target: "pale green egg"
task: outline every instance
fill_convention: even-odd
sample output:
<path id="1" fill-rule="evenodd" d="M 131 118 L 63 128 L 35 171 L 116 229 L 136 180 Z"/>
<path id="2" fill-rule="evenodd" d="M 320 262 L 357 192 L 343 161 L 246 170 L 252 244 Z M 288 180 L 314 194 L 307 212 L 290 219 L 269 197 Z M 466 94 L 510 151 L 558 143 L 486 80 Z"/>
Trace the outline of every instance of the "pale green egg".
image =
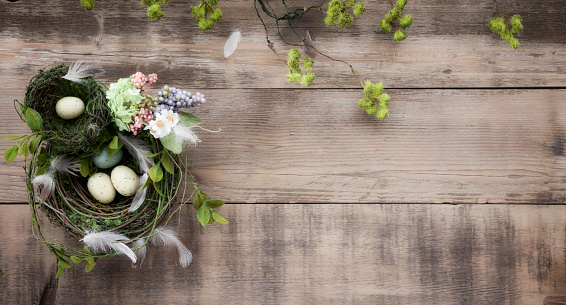
<path id="1" fill-rule="evenodd" d="M 121 148 L 111 156 L 108 155 L 108 146 L 106 145 L 103 150 L 100 154 L 95 154 L 93 158 L 94 165 L 98 167 L 98 168 L 105 169 L 113 167 L 118 164 L 119 164 L 123 157 L 123 153 L 122 148 Z"/>

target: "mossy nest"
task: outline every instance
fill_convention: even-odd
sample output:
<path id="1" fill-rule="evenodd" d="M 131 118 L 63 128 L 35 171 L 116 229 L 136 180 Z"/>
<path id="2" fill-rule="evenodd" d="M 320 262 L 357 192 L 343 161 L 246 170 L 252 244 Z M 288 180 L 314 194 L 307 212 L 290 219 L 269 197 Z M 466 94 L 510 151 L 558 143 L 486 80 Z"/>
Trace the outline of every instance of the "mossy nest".
<path id="1" fill-rule="evenodd" d="M 92 152 L 91 146 L 100 133 L 112 122 L 105 94 L 106 90 L 104 86 L 91 77 L 84 78 L 82 83 L 75 83 L 63 78 L 70 68 L 65 64 L 61 64 L 49 69 L 42 70 L 29 82 L 24 100 L 21 106 L 21 115 L 26 113 L 27 108 L 31 108 L 40 114 L 43 121 L 43 131 L 42 139 L 50 144 L 53 150 L 63 154 L 75 155 L 81 152 Z M 68 96 L 79 97 L 85 104 L 85 112 L 73 120 L 66 120 L 59 117 L 55 111 L 57 100 Z"/>

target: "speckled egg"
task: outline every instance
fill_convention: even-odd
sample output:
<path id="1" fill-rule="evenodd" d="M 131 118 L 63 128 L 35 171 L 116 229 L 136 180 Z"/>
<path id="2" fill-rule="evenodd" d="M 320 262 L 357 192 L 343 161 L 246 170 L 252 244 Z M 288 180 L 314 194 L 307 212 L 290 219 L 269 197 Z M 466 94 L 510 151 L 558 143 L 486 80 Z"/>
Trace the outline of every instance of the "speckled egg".
<path id="1" fill-rule="evenodd" d="M 116 195 L 116 191 L 112 183 L 110 176 L 104 173 L 96 173 L 88 179 L 87 186 L 88 190 L 94 199 L 95 199 L 101 203 L 105 203 L 105 204 L 109 203 L 113 201 Z"/>
<path id="2" fill-rule="evenodd" d="M 123 154 L 122 147 L 111 156 L 108 155 L 108 146 L 105 146 L 103 150 L 100 154 L 95 154 L 93 157 L 93 161 L 95 166 L 99 168 L 104 169 L 110 168 L 118 164 L 119 164 L 123 157 Z"/>
<path id="3" fill-rule="evenodd" d="M 121 165 L 114 168 L 111 173 L 111 180 L 113 185 L 117 192 L 124 196 L 132 196 L 137 192 L 138 188 L 139 178 L 137 174 L 133 170 L 125 166 Z"/>
<path id="4" fill-rule="evenodd" d="M 74 97 L 64 97 L 57 101 L 56 106 L 56 111 L 57 115 L 63 119 L 68 120 L 74 119 L 81 115 L 84 112 L 85 106 L 84 102 L 80 98 Z"/>

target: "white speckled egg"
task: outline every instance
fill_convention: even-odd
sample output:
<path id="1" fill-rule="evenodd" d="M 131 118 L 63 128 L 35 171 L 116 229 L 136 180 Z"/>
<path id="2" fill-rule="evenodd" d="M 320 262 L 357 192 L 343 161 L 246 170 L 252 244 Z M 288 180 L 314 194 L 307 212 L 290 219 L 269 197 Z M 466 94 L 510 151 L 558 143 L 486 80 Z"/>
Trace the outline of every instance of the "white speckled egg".
<path id="1" fill-rule="evenodd" d="M 111 180 L 113 185 L 117 192 L 124 196 L 132 196 L 137 192 L 138 188 L 139 178 L 137 174 L 133 170 L 125 166 L 121 165 L 114 168 L 111 173 Z"/>
<path id="2" fill-rule="evenodd" d="M 56 106 L 56 112 L 59 117 L 66 120 L 70 120 L 76 118 L 81 115 L 84 111 L 85 107 L 84 102 L 80 98 L 74 97 L 64 97 L 57 101 Z"/>
<path id="3" fill-rule="evenodd" d="M 104 173 L 97 173 L 90 177 L 87 183 L 87 187 L 90 193 L 95 199 L 101 203 L 105 203 L 105 204 L 109 203 L 113 201 L 116 195 L 116 191 L 112 183 L 110 176 Z"/>
<path id="4" fill-rule="evenodd" d="M 108 145 L 106 145 L 103 150 L 100 154 L 94 154 L 93 158 L 93 162 L 96 167 L 103 169 L 110 168 L 118 164 L 122 160 L 123 156 L 123 152 L 122 147 L 111 156 L 108 156 Z"/>

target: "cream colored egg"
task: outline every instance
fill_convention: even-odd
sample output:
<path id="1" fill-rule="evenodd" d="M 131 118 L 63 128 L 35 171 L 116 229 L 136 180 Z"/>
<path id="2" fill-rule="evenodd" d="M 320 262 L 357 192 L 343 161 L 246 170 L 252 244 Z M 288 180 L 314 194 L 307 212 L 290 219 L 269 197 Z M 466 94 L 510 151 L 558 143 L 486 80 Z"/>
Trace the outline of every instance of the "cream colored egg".
<path id="1" fill-rule="evenodd" d="M 80 98 L 74 97 L 64 97 L 57 101 L 56 106 L 56 111 L 57 115 L 63 119 L 68 120 L 74 119 L 81 115 L 84 111 L 85 107 L 84 102 Z"/>
<path id="2" fill-rule="evenodd" d="M 111 180 L 113 185 L 117 192 L 124 196 L 132 196 L 137 192 L 138 188 L 139 178 L 137 174 L 133 170 L 125 166 L 121 165 L 114 168 L 111 173 Z"/>
<path id="3" fill-rule="evenodd" d="M 88 179 L 87 186 L 88 190 L 94 199 L 95 199 L 101 203 L 105 203 L 105 204 L 109 203 L 113 201 L 116 195 L 116 191 L 112 183 L 110 176 L 104 173 L 97 173 L 92 176 Z"/>

